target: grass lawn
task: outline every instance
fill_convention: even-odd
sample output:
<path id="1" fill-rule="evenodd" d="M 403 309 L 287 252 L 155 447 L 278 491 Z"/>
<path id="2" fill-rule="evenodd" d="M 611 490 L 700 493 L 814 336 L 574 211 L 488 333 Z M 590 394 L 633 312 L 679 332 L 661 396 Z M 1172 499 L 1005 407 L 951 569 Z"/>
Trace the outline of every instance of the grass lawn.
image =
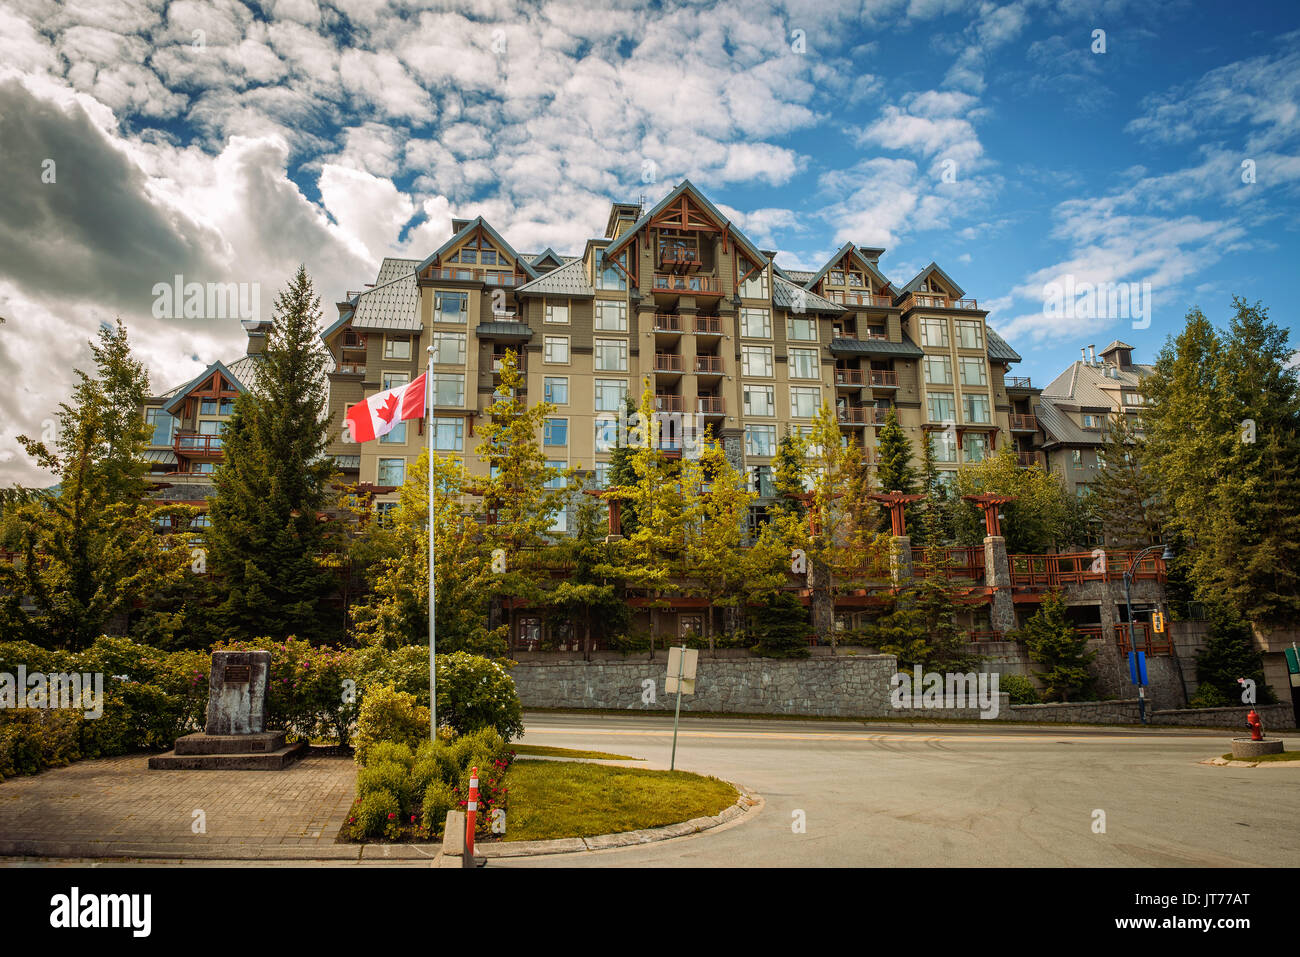
<path id="1" fill-rule="evenodd" d="M 1265 755 L 1247 758 L 1236 758 L 1230 753 L 1222 755 L 1222 759 L 1233 761 L 1264 762 L 1279 762 L 1300 760 L 1300 752 L 1285 752 L 1278 754 Z"/>
<path id="2" fill-rule="evenodd" d="M 687 772 L 654 770 L 569 762 L 532 761 L 521 759 L 512 764 L 503 781 L 509 789 L 507 841 L 520 841 L 593 836 L 668 825 L 699 817 L 716 815 L 736 801 L 737 793 L 732 784 Z"/>
<path id="3" fill-rule="evenodd" d="M 606 760 L 645 760 L 641 758 L 604 752 L 536 745 L 514 744 L 509 747 L 518 755 L 593 759 Z"/>

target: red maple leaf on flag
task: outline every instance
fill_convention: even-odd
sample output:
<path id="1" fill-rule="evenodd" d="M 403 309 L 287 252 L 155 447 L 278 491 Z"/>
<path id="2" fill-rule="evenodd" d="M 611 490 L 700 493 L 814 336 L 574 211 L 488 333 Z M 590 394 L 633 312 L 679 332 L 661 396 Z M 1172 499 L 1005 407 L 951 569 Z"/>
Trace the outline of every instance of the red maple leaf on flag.
<path id="1" fill-rule="evenodd" d="M 397 413 L 398 397 L 396 393 L 391 393 L 383 405 L 376 410 L 377 415 L 386 423 L 391 422 Z"/>

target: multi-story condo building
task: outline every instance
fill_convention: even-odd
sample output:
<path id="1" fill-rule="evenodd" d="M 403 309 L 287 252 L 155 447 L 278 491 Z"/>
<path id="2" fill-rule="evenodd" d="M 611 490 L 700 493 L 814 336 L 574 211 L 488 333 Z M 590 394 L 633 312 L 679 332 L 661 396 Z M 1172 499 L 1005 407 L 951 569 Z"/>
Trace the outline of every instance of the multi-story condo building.
<path id="1" fill-rule="evenodd" d="M 464 455 L 471 472 L 484 470 L 475 454 L 475 429 L 492 400 L 505 350 L 517 351 L 529 398 L 555 404 L 541 436 L 547 457 L 556 464 L 580 467 L 604 485 L 619 416 L 629 395 L 635 402 L 648 383 L 658 412 L 698 414 L 763 497 L 771 492 L 772 460 L 782 434 L 807 431 L 824 400 L 834 405 L 843 433 L 856 437 L 871 452 L 891 406 L 917 447 L 927 439 L 946 473 L 1010 442 L 1028 463 L 1035 426 L 1029 381 L 1005 375 L 1020 356 L 985 323 L 986 313 L 934 262 L 900 286 L 885 277 L 878 266 L 883 250 L 846 244 L 816 273 L 783 269 L 688 181 L 650 208 L 613 203 L 604 236 L 588 240 L 580 255 L 520 254 L 483 218 L 453 221 L 453 235 L 424 261 L 385 259 L 374 286 L 348 296 L 323 338 L 336 363 L 330 375 L 331 411 L 341 431 L 331 450 L 347 478 L 369 488 L 383 509 L 428 439 L 423 429 L 431 427 L 434 450 Z M 434 412 L 431 423 L 411 421 L 380 441 L 359 446 L 345 442 L 341 427 L 346 408 L 376 391 L 411 381 L 424 370 L 428 346 L 433 346 Z"/>
<path id="2" fill-rule="evenodd" d="M 1146 400 L 1141 391 L 1142 380 L 1153 367 L 1132 362 L 1132 346 L 1116 339 L 1097 356 L 1093 345 L 1081 348 L 1081 357 L 1042 390 L 1038 405 L 1038 419 L 1042 431 L 1041 446 L 1050 470 L 1061 477 L 1078 496 L 1086 495 L 1100 465 L 1108 422 L 1113 416 L 1127 415 L 1131 428 L 1140 433 L 1142 429 L 1141 412 Z"/>

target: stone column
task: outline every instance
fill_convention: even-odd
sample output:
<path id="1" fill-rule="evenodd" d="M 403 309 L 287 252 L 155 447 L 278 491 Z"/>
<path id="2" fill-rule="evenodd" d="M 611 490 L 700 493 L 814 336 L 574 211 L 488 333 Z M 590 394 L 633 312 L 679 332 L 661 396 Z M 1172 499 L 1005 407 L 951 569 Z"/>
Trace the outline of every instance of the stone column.
<path id="1" fill-rule="evenodd" d="M 991 590 L 991 601 L 990 614 L 991 628 L 998 631 L 1007 632 L 1014 630 L 1016 625 L 1009 564 L 1004 536 L 987 536 L 984 540 L 985 564 L 985 583 Z"/>
<path id="2" fill-rule="evenodd" d="M 890 560 L 891 580 L 895 586 L 904 586 L 909 585 L 914 577 L 911 540 L 909 535 L 892 536 L 891 543 Z"/>

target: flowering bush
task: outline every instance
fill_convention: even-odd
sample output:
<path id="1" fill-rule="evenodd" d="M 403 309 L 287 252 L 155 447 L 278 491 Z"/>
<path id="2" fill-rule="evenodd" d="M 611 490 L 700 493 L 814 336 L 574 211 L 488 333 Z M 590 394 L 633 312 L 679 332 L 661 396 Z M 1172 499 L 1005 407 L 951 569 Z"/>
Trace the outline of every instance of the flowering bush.
<path id="1" fill-rule="evenodd" d="M 404 744 L 409 748 L 418 746 L 421 740 L 429 735 L 430 717 L 428 709 L 418 705 L 413 695 L 397 691 L 391 686 L 378 686 L 368 690 L 361 707 L 357 727 L 355 756 L 358 764 L 364 766 L 368 763 L 371 749 L 386 742 Z"/>
<path id="2" fill-rule="evenodd" d="M 438 719 L 463 734 L 485 728 L 495 729 L 507 741 L 523 734 L 522 709 L 513 680 L 499 662 L 463 652 L 437 657 Z"/>

